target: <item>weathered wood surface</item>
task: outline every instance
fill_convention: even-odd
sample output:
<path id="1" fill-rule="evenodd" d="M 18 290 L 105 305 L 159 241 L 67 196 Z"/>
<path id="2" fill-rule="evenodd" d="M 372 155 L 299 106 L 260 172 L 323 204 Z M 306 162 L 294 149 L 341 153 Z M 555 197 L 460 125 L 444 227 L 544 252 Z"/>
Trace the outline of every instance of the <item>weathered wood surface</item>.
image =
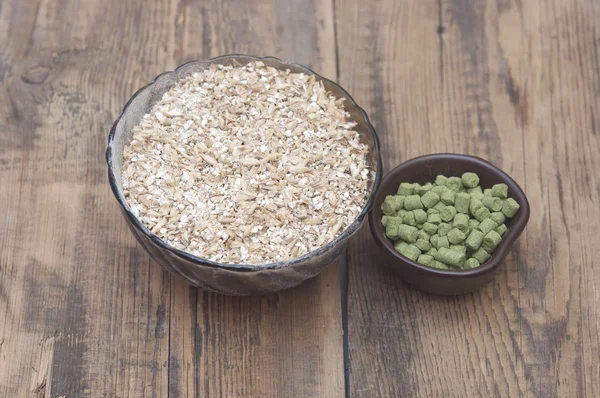
<path id="1" fill-rule="evenodd" d="M 600 245 L 596 225 L 600 217 L 600 75 L 597 46 L 600 3 L 593 0 L 393 0 L 141 1 L 94 1 L 4 0 L 0 4 L 0 396 L 225 396 L 321 397 L 472 396 L 600 397 L 600 263 L 594 253 Z M 159 73 L 184 62 L 234 52 L 276 56 L 306 64 L 343 85 L 368 112 L 381 138 L 386 169 L 419 154 L 448 151 L 485 156 L 512 175 L 526 191 L 533 209 L 529 225 L 493 283 L 475 294 L 455 298 L 434 297 L 409 288 L 384 267 L 367 227 L 349 245 L 348 327 L 349 357 L 345 365 L 342 344 L 342 309 L 337 265 L 296 289 L 263 298 L 234 298 L 205 293 L 172 278 L 147 256 L 129 233 L 107 184 L 103 156 L 109 127 L 129 96 Z M 348 392 L 344 385 L 344 366 L 349 366 Z"/>
<path id="2" fill-rule="evenodd" d="M 196 290 L 175 279 L 150 260 L 130 234 L 107 184 L 104 153 L 111 124 L 131 94 L 160 73 L 192 59 L 203 59 L 227 53 L 270 54 L 310 65 L 329 77 L 336 79 L 333 7 L 329 1 L 166 1 L 0 1 L 0 268 L 0 397 L 50 396 L 225 396 L 229 397 L 344 396 L 344 378 L 340 292 L 337 264 L 330 266 L 322 275 L 298 288 L 265 298 L 228 298 Z"/>
<path id="3" fill-rule="evenodd" d="M 494 1 L 445 0 L 383 1 L 342 0 L 335 2 L 339 60 L 339 80 L 369 112 L 382 139 L 383 158 L 388 169 L 409 158 L 427 153 L 448 151 L 478 155 L 488 159 L 512 175 L 524 189 L 533 207 L 529 225 L 494 282 L 477 293 L 457 298 L 434 297 L 409 288 L 377 264 L 381 259 L 366 227 L 349 248 L 349 356 L 351 397 L 445 396 L 550 397 L 600 396 L 600 262 L 594 254 L 600 246 L 597 224 L 600 219 L 600 137 L 598 127 L 600 112 L 600 72 L 598 61 L 600 3 L 596 1 L 561 0 L 541 1 L 510 0 Z"/>

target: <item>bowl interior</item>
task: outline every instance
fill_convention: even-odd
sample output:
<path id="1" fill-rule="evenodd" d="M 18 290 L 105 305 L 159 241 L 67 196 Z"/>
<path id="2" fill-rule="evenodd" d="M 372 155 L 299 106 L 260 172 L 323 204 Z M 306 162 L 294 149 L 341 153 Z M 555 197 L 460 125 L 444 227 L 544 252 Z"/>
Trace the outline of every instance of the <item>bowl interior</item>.
<path id="1" fill-rule="evenodd" d="M 511 177 L 490 163 L 480 158 L 466 155 L 450 154 L 435 154 L 415 158 L 401 164 L 389 172 L 383 180 L 380 188 L 376 195 L 371 216 L 371 227 L 375 238 L 380 246 L 394 254 L 398 260 L 430 273 L 461 276 L 476 275 L 490 271 L 497 267 L 515 241 L 520 235 L 528 221 L 530 213 L 529 204 L 524 192 Z M 460 176 L 465 172 L 473 172 L 479 175 L 481 188 L 491 188 L 494 184 L 503 183 L 507 184 L 509 188 L 509 196 L 515 199 L 521 206 L 515 217 L 506 220 L 508 231 L 500 244 L 494 251 L 488 261 L 479 267 L 467 270 L 442 270 L 422 265 L 398 253 L 385 235 L 380 221 L 382 216 L 381 205 L 386 196 L 395 194 L 400 182 L 416 182 L 420 183 L 433 182 L 438 174 L 449 176 Z"/>
<path id="2" fill-rule="evenodd" d="M 280 268 L 300 262 L 329 250 L 348 238 L 357 231 L 366 215 L 372 207 L 375 193 L 381 181 L 382 171 L 378 138 L 366 114 L 345 90 L 333 82 L 320 76 L 311 70 L 301 65 L 285 62 L 273 57 L 260 58 L 244 55 L 227 55 L 204 61 L 193 61 L 182 65 L 173 71 L 161 74 L 153 82 L 139 90 L 127 103 L 111 130 L 107 152 L 107 161 L 109 168 L 109 178 L 113 192 L 133 226 L 144 234 L 149 236 L 158 245 L 186 259 L 207 266 L 222 267 L 234 270 L 256 271 L 262 269 Z M 359 134 L 361 142 L 368 146 L 367 162 L 374 172 L 369 180 L 370 195 L 357 219 L 335 239 L 319 249 L 292 260 L 275 263 L 256 265 L 232 264 L 217 263 L 204 258 L 198 257 L 170 246 L 155 235 L 134 216 L 122 192 L 122 171 L 123 149 L 132 139 L 133 129 L 147 112 L 161 99 L 163 94 L 170 89 L 181 79 L 193 73 L 207 69 L 211 64 L 234 65 L 241 65 L 260 60 L 268 66 L 283 70 L 288 69 L 295 73 L 303 73 L 316 76 L 324 85 L 325 89 L 337 98 L 345 98 L 344 107 L 350 115 L 349 119 L 357 124 L 355 129 Z"/>

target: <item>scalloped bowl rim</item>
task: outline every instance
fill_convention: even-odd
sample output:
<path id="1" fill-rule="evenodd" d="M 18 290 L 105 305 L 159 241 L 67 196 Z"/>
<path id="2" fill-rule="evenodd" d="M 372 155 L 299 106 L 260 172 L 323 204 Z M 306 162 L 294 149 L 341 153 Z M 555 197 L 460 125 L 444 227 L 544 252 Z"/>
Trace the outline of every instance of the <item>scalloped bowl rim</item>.
<path id="1" fill-rule="evenodd" d="M 152 240 L 155 244 L 196 265 L 204 267 L 213 267 L 232 271 L 249 272 L 256 272 L 264 270 L 286 268 L 305 261 L 313 257 L 318 256 L 332 249 L 341 241 L 346 240 L 356 232 L 373 206 L 374 200 L 382 179 L 382 165 L 379 138 L 366 113 L 356 102 L 346 90 L 336 83 L 318 74 L 304 65 L 283 61 L 273 56 L 259 57 L 242 54 L 229 54 L 205 60 L 193 60 L 180 65 L 173 70 L 161 73 L 148 84 L 136 91 L 126 103 L 110 130 L 106 154 L 109 182 L 113 193 L 125 214 L 135 228 Z M 242 58 L 257 61 L 269 60 L 280 64 L 303 70 L 308 74 L 314 75 L 317 79 L 325 81 L 337 87 L 345 96 L 353 108 L 357 109 L 364 119 L 373 139 L 373 147 L 377 160 L 377 167 L 373 184 L 367 200 L 357 218 L 338 237 L 319 248 L 292 260 L 253 265 L 245 264 L 221 263 L 210 260 L 173 247 L 153 233 L 132 213 L 129 206 L 122 193 L 115 177 L 112 153 L 116 129 L 123 116 L 134 99 L 142 92 L 154 85 L 161 79 L 168 75 L 174 74 L 187 65 L 195 63 L 214 63 L 223 60 Z"/>

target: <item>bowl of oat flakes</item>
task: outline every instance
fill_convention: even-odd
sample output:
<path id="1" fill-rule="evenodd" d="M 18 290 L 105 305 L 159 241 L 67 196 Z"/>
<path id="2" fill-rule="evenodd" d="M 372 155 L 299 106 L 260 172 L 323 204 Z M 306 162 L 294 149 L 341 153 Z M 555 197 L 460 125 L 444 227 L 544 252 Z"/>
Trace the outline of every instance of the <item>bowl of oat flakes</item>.
<path id="1" fill-rule="evenodd" d="M 382 174 L 378 138 L 366 114 L 343 88 L 303 66 L 268 57 L 260 58 L 243 55 L 229 55 L 205 61 L 192 61 L 160 76 L 132 96 L 111 129 L 107 152 L 110 185 L 131 230 L 139 242 L 154 259 L 169 271 L 196 287 L 231 295 L 258 295 L 290 288 L 316 275 L 338 257 L 371 208 Z"/>

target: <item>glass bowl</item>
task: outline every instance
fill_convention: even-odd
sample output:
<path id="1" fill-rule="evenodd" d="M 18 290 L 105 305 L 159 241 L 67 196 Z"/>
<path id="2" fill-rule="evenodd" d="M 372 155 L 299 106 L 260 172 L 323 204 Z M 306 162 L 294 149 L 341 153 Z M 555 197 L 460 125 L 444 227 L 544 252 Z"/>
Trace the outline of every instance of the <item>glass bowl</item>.
<path id="1" fill-rule="evenodd" d="M 318 75 L 307 67 L 270 57 L 259 58 L 246 55 L 227 55 L 204 61 L 193 61 L 182 65 L 172 71 L 161 74 L 151 83 L 137 91 L 129 100 L 110 131 L 106 156 L 110 186 L 130 229 L 143 248 L 161 265 L 190 284 L 206 290 L 231 295 L 261 295 L 293 287 L 307 279 L 315 276 L 336 259 L 344 249 L 350 237 L 357 232 L 370 209 L 381 180 L 382 170 L 378 137 L 366 114 L 345 90 L 335 83 Z M 369 196 L 359 215 L 353 223 L 336 238 L 322 247 L 292 260 L 256 265 L 218 263 L 175 248 L 168 244 L 150 231 L 132 212 L 123 194 L 121 179 L 121 170 L 124 146 L 131 140 L 133 128 L 161 97 L 167 91 L 179 80 L 192 73 L 204 70 L 212 64 L 230 65 L 235 64 L 244 65 L 250 62 L 259 60 L 268 66 L 283 70 L 288 69 L 295 73 L 303 73 L 314 76 L 323 82 L 325 89 L 338 98 L 346 98 L 344 105 L 346 110 L 350 115 L 350 120 L 357 123 L 355 130 L 359 133 L 361 141 L 369 147 L 368 164 L 374 172 L 369 181 Z"/>

